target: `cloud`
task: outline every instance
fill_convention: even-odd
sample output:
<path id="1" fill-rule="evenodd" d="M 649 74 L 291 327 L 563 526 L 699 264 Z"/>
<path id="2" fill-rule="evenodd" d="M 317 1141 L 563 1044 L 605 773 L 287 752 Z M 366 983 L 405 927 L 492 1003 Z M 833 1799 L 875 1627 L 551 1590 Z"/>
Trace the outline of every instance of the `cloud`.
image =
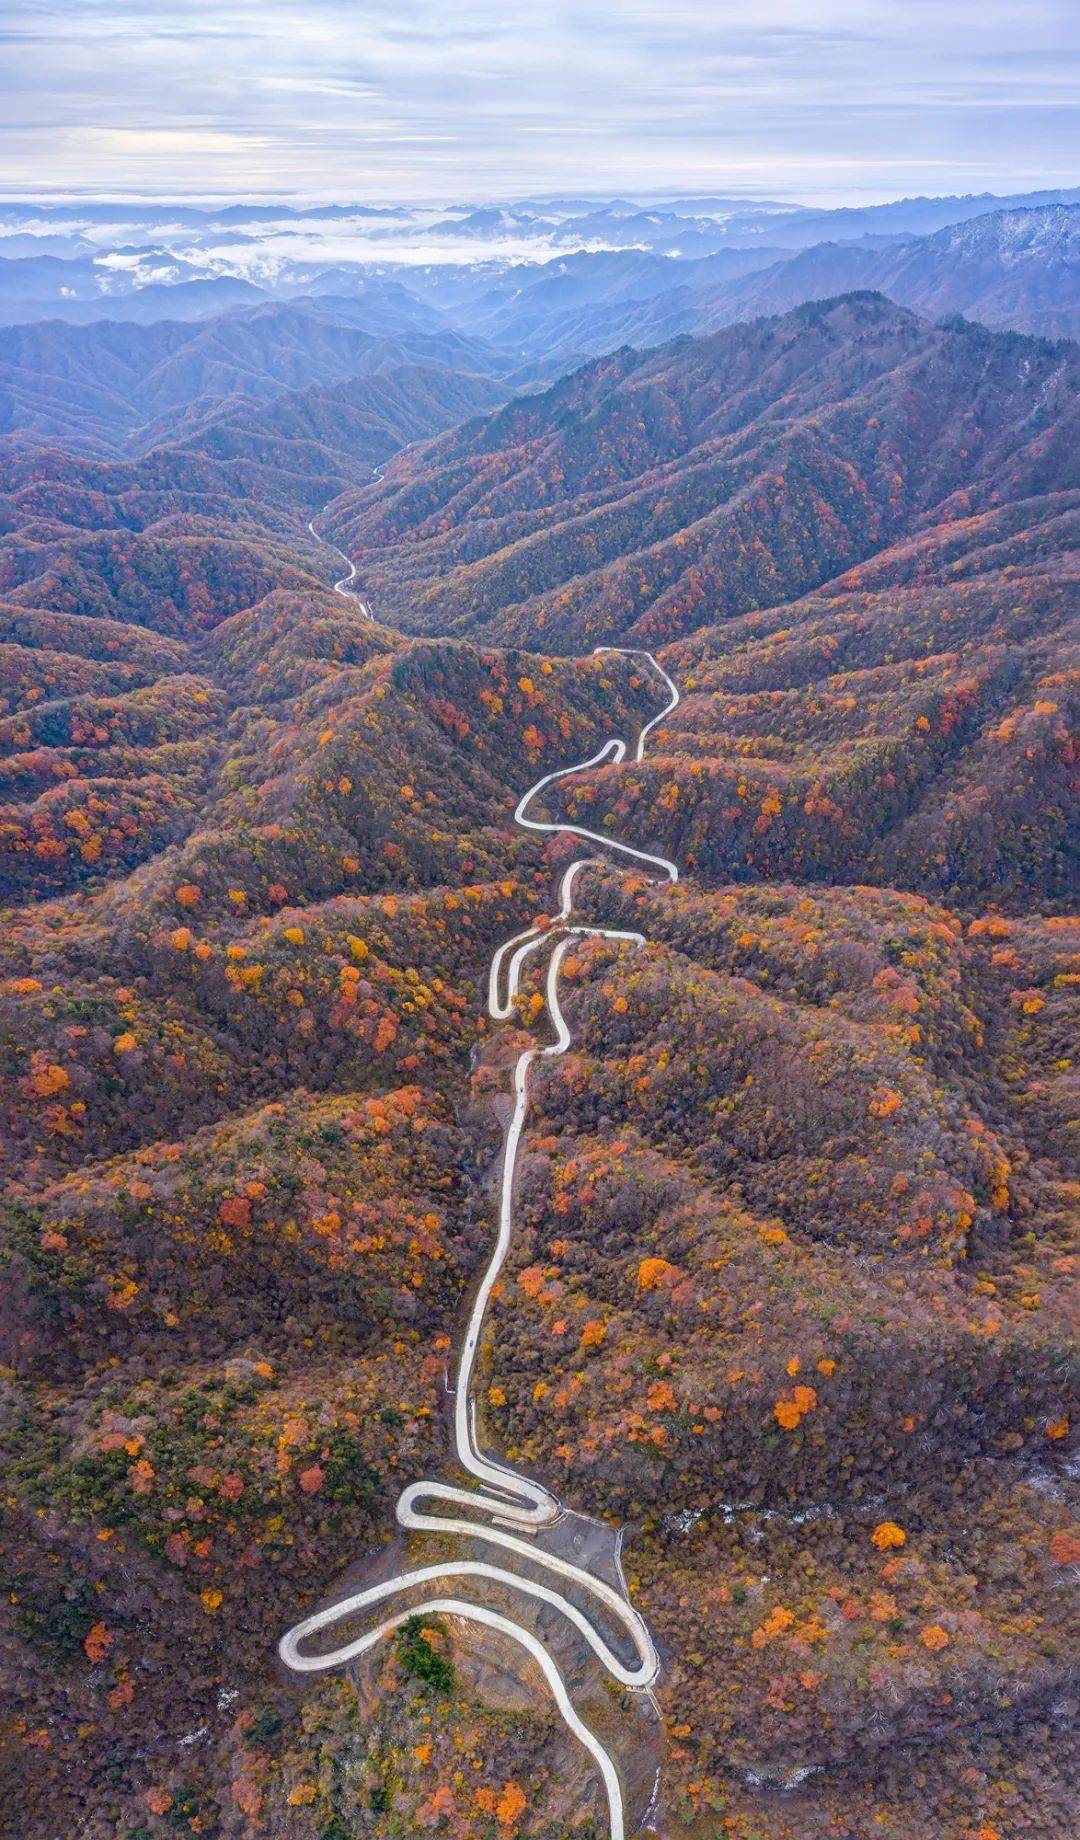
<path id="1" fill-rule="evenodd" d="M 507 195 L 571 186 L 581 190 L 749 187 L 822 197 L 895 195 L 896 190 L 993 189 L 1068 182 L 1075 167 L 1074 62 L 1076 31 L 1070 8 L 1050 0 L 779 0 L 549 0 L 545 7 L 507 7 L 504 0 L 227 0 L 8 0 L 0 35 L 0 147 L 7 190 L 45 185 L 170 192 L 259 190 L 375 199 Z"/>

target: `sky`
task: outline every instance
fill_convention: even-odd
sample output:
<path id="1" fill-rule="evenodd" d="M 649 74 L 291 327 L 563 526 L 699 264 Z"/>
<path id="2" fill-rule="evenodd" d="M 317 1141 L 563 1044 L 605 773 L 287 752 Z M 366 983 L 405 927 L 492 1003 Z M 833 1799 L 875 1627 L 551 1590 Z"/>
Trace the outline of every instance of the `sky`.
<path id="1" fill-rule="evenodd" d="M 0 9 L 0 189 L 10 194 L 266 195 L 384 201 L 499 199 L 565 190 L 593 195 L 699 190 L 856 205 L 913 194 L 1023 190 L 1076 183 L 1078 7 L 1055 0 L 580 0 L 75 0 L 4 0 Z"/>

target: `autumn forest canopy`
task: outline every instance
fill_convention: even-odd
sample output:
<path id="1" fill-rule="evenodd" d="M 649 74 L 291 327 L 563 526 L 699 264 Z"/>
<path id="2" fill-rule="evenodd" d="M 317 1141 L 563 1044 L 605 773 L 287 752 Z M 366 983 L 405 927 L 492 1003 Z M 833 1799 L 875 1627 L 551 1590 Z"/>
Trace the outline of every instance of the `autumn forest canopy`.
<path id="1" fill-rule="evenodd" d="M 637 763 L 606 761 L 547 792 L 544 813 L 674 859 L 677 888 L 606 856 L 577 879 L 579 917 L 646 937 L 641 949 L 583 936 L 562 961 L 569 1052 L 534 1065 L 509 1260 L 487 1316 L 475 1390 L 481 1439 L 585 1513 L 626 1527 L 625 1580 L 662 1653 L 657 1725 L 573 1634 L 527 1606 L 642 1813 L 658 1766 L 664 1840 L 1063 1840 L 1071 1825 L 1069 1578 L 1080 1556 L 1075 1494 L 1076 1034 L 1078 352 L 1067 272 L 1079 204 L 1054 200 L 851 242 L 843 225 L 801 226 L 753 266 L 754 234 L 525 265 L 331 279 L 319 293 L 187 297 L 190 313 L 98 316 L 89 290 L 51 317 L 25 304 L 56 277 L 0 276 L 23 304 L 0 328 L 0 1325 L 5 1799 L 34 1785 L 25 1839 L 164 1840 L 166 1836 L 596 1840 L 608 1830 L 586 1757 L 520 1660 L 441 1619 L 410 1623 L 358 1668 L 296 1684 L 274 1661 L 277 1637 L 357 1567 L 401 1569 L 393 1501 L 419 1475 L 453 1480 L 445 1376 L 497 1228 L 497 1169 L 516 1053 L 552 1038 L 538 953 L 507 1025 L 485 1017 L 489 960 L 503 939 L 553 914 L 573 839 L 526 834 L 512 814 L 529 784 L 645 727 L 662 704 L 634 649 L 653 652 L 682 694 Z M 333 587 L 351 561 L 371 617 Z"/>

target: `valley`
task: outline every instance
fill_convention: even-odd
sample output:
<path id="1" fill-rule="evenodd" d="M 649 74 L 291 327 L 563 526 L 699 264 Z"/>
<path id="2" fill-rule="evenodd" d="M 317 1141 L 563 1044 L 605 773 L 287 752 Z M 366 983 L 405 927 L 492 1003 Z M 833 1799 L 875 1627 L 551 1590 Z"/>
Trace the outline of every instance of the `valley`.
<path id="1" fill-rule="evenodd" d="M 33 1780 L 35 1836 L 563 1839 L 651 1830 L 665 1838 L 1055 1840 L 1071 1819 L 1069 1578 L 1079 1552 L 1071 1464 L 1075 1443 L 1076 346 L 1020 331 L 934 318 L 861 287 L 766 317 L 612 350 L 539 377 L 505 336 L 506 276 L 468 333 L 379 293 L 380 328 L 324 307 L 265 301 L 203 322 L 32 324 L 0 335 L 8 432 L 0 448 L 0 1041 L 5 1767 Z M 948 265 L 968 240 L 936 223 Z"/>

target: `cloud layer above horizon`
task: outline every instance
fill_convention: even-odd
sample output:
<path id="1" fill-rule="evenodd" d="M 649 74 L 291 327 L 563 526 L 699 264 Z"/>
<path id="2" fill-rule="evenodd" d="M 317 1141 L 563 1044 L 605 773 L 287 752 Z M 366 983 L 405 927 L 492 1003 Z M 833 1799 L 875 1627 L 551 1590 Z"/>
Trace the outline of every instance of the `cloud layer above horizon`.
<path id="1" fill-rule="evenodd" d="M 1076 14 L 1053 0 L 788 0 L 653 0 L 582 0 L 517 10 L 482 0 L 67 0 L 9 0 L 0 27 L 0 143 L 7 192 L 269 193 L 387 199 L 502 197 L 562 189 L 593 193 L 682 187 L 859 203 L 917 192 L 1014 190 L 1076 180 Z"/>

